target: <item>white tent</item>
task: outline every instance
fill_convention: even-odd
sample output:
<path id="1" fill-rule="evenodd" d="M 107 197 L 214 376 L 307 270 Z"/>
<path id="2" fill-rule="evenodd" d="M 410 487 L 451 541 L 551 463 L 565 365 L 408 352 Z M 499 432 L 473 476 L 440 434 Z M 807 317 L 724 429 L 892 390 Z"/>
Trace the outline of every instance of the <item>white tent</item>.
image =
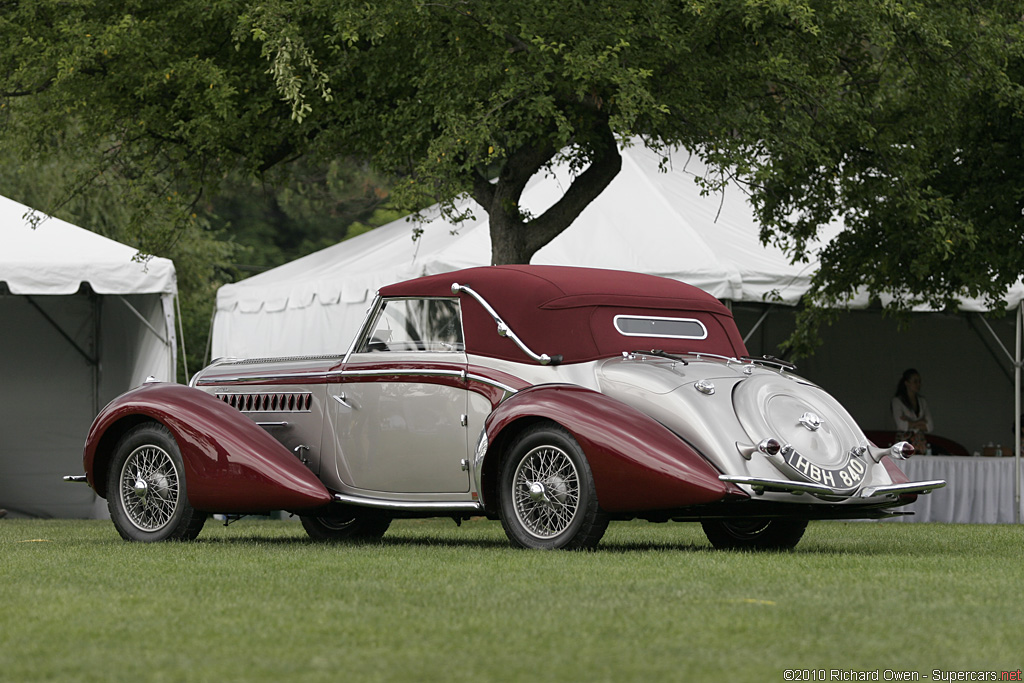
<path id="1" fill-rule="evenodd" d="M 96 517 L 105 515 L 105 504 L 86 486 L 63 483 L 62 475 L 82 474 L 82 449 L 91 421 L 105 402 L 144 381 L 150 375 L 165 381 L 177 380 L 173 305 L 177 290 L 174 263 L 161 257 L 137 262 L 137 250 L 52 217 L 36 215 L 43 220 L 34 228 L 27 219 L 30 208 L 0 196 L 0 506 L 14 515 L 49 517 Z"/>
<path id="2" fill-rule="evenodd" d="M 684 153 L 673 155 L 670 173 L 660 171 L 660 157 L 643 147 L 624 148 L 622 170 L 609 186 L 566 231 L 534 256 L 533 263 L 602 267 L 650 273 L 689 282 L 724 300 L 760 302 L 774 294 L 787 304 L 795 304 L 808 285 L 814 265 L 791 265 L 780 249 L 761 246 L 758 227 L 742 189 L 732 184 L 723 192 L 704 195 L 694 178 L 709 173 L 697 158 Z M 433 211 L 433 218 L 422 225 L 422 237 L 413 242 L 414 223 L 402 219 L 267 272 L 219 289 L 212 344 L 213 357 L 332 353 L 344 348 L 355 332 L 372 293 L 382 285 L 413 277 L 490 263 L 490 240 L 486 212 L 468 200 L 475 218 L 455 226 Z M 523 207 L 537 215 L 556 202 L 572 180 L 567 167 L 559 166 L 548 176 L 535 178 L 522 195 Z"/>
<path id="3" fill-rule="evenodd" d="M 650 273 L 689 282 L 730 303 L 752 354 L 771 353 L 792 330 L 792 307 L 807 289 L 817 263 L 792 265 L 780 249 L 760 244 L 760 229 L 742 187 L 729 183 L 722 192 L 705 193 L 695 179 L 710 174 L 702 162 L 685 152 L 676 152 L 663 170 L 660 156 L 642 147 L 624 148 L 622 171 L 568 229 L 535 256 L 532 263 L 603 267 Z M 417 242 L 412 241 L 413 222 L 398 221 L 249 279 L 220 288 L 211 344 L 213 357 L 249 357 L 343 352 L 348 347 L 376 288 L 402 279 L 486 264 L 491 259 L 487 214 L 472 203 L 475 218 L 456 227 L 435 213 Z M 800 372 L 835 394 L 866 429 L 890 429 L 889 401 L 902 369 L 915 366 L 921 371 L 940 432 L 973 450 L 988 442 L 1010 444 L 1015 398 L 1013 375 L 1021 356 L 1004 350 L 1014 348 L 1013 317 L 989 323 L 982 316 L 983 302 L 964 299 L 960 315 L 921 314 L 904 327 L 872 310 L 855 311 L 825 331 L 823 351 L 801 363 Z M 523 207 L 537 215 L 562 196 L 572 177 L 564 166 L 534 180 L 523 194 Z M 1024 287 L 1020 283 L 1007 294 L 1007 307 L 1024 307 Z M 822 231 L 826 241 L 843 228 L 835 224 Z M 868 300 L 852 301 L 851 308 L 866 309 Z"/>

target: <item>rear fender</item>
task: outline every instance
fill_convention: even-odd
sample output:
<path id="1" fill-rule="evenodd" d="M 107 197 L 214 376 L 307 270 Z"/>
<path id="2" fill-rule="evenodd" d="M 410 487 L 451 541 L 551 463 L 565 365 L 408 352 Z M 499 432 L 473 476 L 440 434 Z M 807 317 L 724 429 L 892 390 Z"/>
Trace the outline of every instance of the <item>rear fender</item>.
<path id="1" fill-rule="evenodd" d="M 574 385 L 539 385 L 519 392 L 502 403 L 489 417 L 485 424 L 489 447 L 483 463 L 482 490 L 493 496 L 503 449 L 521 428 L 540 419 L 552 420 L 569 431 L 583 450 L 592 471 L 601 508 L 609 512 L 669 509 L 713 502 L 730 496 L 747 497 L 736 485 L 718 480 L 719 472 L 685 442 L 663 425 L 628 405 L 598 392 Z"/>
<path id="2" fill-rule="evenodd" d="M 88 482 L 100 496 L 106 497 L 107 472 L 120 436 L 134 425 L 150 420 L 162 423 L 171 431 L 182 454 L 189 502 L 195 509 L 207 512 L 250 513 L 278 510 L 306 510 L 319 507 L 331 501 L 330 494 L 314 474 L 301 464 L 299 460 L 259 426 L 234 409 L 203 391 L 175 384 L 151 383 L 121 395 L 104 408 L 94 421 L 85 445 L 84 464 Z"/>

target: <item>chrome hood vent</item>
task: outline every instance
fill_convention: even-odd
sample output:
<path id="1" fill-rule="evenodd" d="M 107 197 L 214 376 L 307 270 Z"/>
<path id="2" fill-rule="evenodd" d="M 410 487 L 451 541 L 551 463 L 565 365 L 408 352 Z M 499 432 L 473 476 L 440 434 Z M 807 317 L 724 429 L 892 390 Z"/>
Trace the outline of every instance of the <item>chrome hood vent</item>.
<path id="1" fill-rule="evenodd" d="M 285 392 L 281 393 L 216 393 L 215 397 L 244 413 L 251 412 L 285 412 L 289 413 L 304 412 L 310 412 L 312 404 L 312 394 L 308 392 Z"/>

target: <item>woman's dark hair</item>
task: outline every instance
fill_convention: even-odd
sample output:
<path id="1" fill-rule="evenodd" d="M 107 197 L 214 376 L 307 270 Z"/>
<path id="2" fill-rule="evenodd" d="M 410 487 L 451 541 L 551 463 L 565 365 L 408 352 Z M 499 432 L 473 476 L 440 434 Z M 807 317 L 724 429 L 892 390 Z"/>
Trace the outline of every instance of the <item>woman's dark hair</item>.
<path id="1" fill-rule="evenodd" d="M 901 403 L 909 409 L 913 409 L 910 403 L 906 388 L 906 383 L 913 375 L 919 375 L 918 371 L 913 368 L 909 368 L 904 371 L 898 384 L 894 395 L 900 399 Z"/>

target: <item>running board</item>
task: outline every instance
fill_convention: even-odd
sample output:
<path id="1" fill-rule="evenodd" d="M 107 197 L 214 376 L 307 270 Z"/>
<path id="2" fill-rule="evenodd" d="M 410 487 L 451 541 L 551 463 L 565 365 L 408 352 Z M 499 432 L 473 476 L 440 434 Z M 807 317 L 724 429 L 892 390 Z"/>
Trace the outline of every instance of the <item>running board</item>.
<path id="1" fill-rule="evenodd" d="M 340 493 L 334 493 L 333 498 L 334 502 L 380 509 L 419 512 L 480 512 L 484 509 L 482 503 L 470 501 L 412 501 L 381 499 L 375 499 L 345 495 Z"/>

